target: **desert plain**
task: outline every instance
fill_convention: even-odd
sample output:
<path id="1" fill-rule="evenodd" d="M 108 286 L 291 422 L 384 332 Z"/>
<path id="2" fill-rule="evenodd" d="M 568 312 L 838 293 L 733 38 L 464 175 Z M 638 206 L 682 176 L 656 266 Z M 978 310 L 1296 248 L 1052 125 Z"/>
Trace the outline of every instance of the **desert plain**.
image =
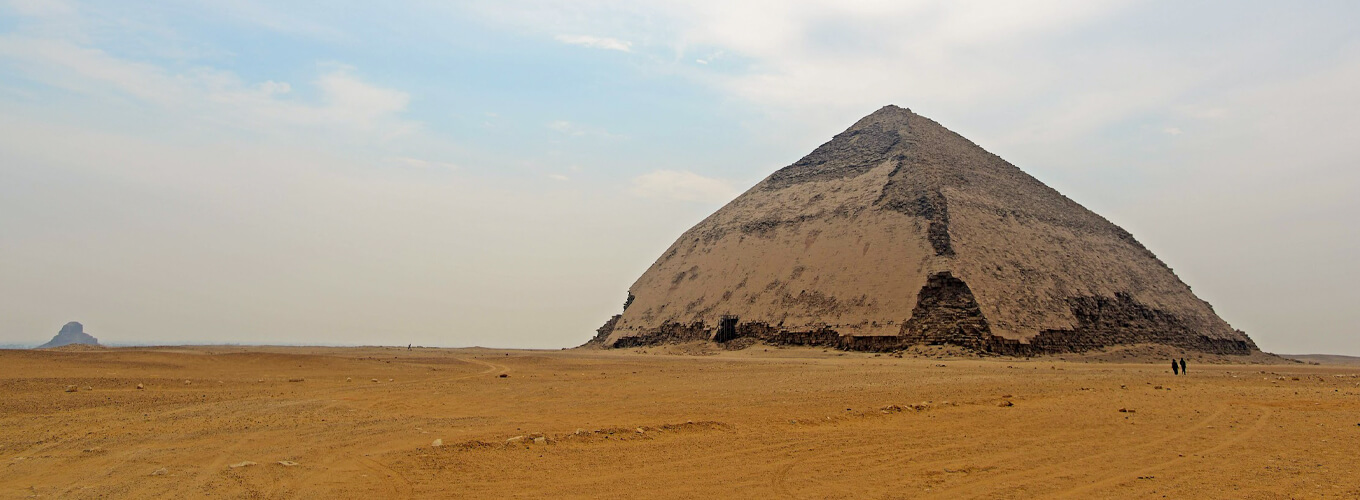
<path id="1" fill-rule="evenodd" d="M 756 345 L 736 352 L 704 348 L 536 351 L 483 349 L 255 347 L 92 348 L 0 351 L 0 498 L 1257 498 L 1360 498 L 1360 367 L 1295 363 L 1227 364 L 1190 354 L 1188 376 L 1173 376 L 1167 363 L 1145 350 L 1042 358 L 976 358 L 945 351 L 892 355 Z"/>

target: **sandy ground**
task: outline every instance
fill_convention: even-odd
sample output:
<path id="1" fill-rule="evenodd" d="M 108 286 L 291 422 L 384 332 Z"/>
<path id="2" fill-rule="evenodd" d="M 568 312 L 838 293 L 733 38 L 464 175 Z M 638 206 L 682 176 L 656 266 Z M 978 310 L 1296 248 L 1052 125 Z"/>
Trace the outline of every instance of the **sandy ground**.
<path id="1" fill-rule="evenodd" d="M 1190 376 L 1173 377 L 1163 364 L 1047 360 L 905 358 L 758 346 L 744 351 L 695 356 L 619 351 L 520 351 L 371 348 L 257 348 L 223 347 L 0 352 L 0 498 L 380 498 L 962 498 L 1360 498 L 1360 366 L 1191 364 Z"/>

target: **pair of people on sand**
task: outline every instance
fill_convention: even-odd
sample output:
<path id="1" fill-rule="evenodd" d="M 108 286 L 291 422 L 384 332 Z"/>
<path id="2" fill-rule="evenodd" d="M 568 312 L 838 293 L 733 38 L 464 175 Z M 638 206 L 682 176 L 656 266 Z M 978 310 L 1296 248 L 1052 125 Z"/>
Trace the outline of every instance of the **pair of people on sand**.
<path id="1" fill-rule="evenodd" d="M 1182 374 L 1187 373 L 1186 362 L 1184 358 L 1179 358 L 1179 365 L 1177 361 L 1174 357 L 1171 361 L 1171 363 L 1173 374 L 1179 375 Z"/>

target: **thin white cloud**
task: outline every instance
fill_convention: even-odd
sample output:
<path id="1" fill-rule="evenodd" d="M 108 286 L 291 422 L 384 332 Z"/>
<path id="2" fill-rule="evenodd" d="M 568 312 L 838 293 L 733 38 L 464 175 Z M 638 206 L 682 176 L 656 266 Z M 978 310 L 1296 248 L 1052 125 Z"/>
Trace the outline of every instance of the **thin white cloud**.
<path id="1" fill-rule="evenodd" d="M 408 133 L 419 126 L 398 116 L 409 106 L 410 96 L 404 92 L 371 84 L 356 76 L 352 67 L 329 64 L 320 66 L 321 72 L 313 83 L 320 92 L 320 103 L 311 103 L 288 98 L 294 87 L 289 83 L 270 80 L 251 85 L 234 73 L 205 67 L 183 72 L 173 72 L 157 65 L 123 59 L 96 48 L 82 46 L 68 41 L 9 35 L 0 37 L 0 61 L 8 61 L 22 68 L 25 77 L 53 86 L 92 95 L 121 94 L 195 119 L 233 124 L 243 128 L 266 131 L 286 127 L 345 128 L 373 133 L 382 138 Z"/>
<path id="2" fill-rule="evenodd" d="M 69 3 L 61 0 L 10 0 L 7 5 L 17 13 L 21 15 L 37 17 L 48 17 L 69 15 L 77 12 Z"/>
<path id="3" fill-rule="evenodd" d="M 325 41 L 336 41 L 345 39 L 345 34 L 336 28 L 317 23 L 311 20 L 319 16 L 298 15 L 290 12 L 281 4 L 251 0 L 238 0 L 229 2 L 205 2 L 200 5 L 218 16 L 285 34 L 298 35 Z"/>
<path id="4" fill-rule="evenodd" d="M 1120 57 L 1096 58 L 1097 85 L 1066 74 L 1072 66 L 1091 67 L 1086 45 L 1054 51 L 1052 44 L 1079 34 L 1128 10 L 1139 1 L 1086 2 L 1079 0 L 1038 0 L 1018 6 L 1004 0 L 980 0 L 967 2 L 856 0 L 767 1 L 667 0 L 642 4 L 620 0 L 603 0 L 581 4 L 564 4 L 540 0 L 509 0 L 505 2 L 476 2 L 473 9 L 490 21 L 542 33 L 604 33 L 674 50 L 675 57 L 648 59 L 649 69 L 677 75 L 764 110 L 787 125 L 769 133 L 800 142 L 822 139 L 831 129 L 808 124 L 848 123 L 883 104 L 894 103 L 939 116 L 941 112 L 982 114 L 1060 91 L 1071 101 L 1051 99 L 1040 108 L 1032 104 L 1026 115 L 1039 125 L 1074 124 L 1051 132 L 1056 137 L 1072 137 L 1072 128 L 1094 129 L 1125 117 L 1129 109 L 1155 105 L 1210 69 L 1206 67 L 1170 68 L 1162 82 L 1147 81 Z M 725 71 L 710 70 L 721 56 Z M 582 37 L 573 41 L 592 44 L 598 37 Z M 1143 63 L 1156 65 L 1167 58 L 1151 58 Z M 1148 59 L 1139 54 L 1126 54 L 1134 60 Z M 1113 109 L 1103 99 L 1122 105 Z"/>
<path id="5" fill-rule="evenodd" d="M 557 41 L 568 44 L 600 49 L 621 51 L 624 52 L 631 52 L 631 42 L 614 38 L 585 35 L 559 35 L 555 37 Z"/>
<path id="6" fill-rule="evenodd" d="M 548 128 L 566 135 L 577 137 L 589 136 L 602 137 L 616 137 L 616 135 L 611 133 L 606 130 L 564 120 L 555 120 L 547 124 Z"/>
<path id="7" fill-rule="evenodd" d="M 409 95 L 400 91 L 379 87 L 358 79 L 346 68 L 320 75 L 316 83 L 326 97 L 325 114 L 343 121 L 368 124 L 385 117 L 394 115 L 405 110 L 410 100 Z"/>
<path id="8" fill-rule="evenodd" d="M 457 170 L 458 166 L 452 163 L 411 157 L 391 157 L 384 160 L 386 164 L 397 166 L 418 169 L 447 170 Z"/>
<path id="9" fill-rule="evenodd" d="M 565 175 L 561 174 L 549 174 L 548 177 L 555 180 L 560 181 L 568 181 L 569 177 Z"/>
<path id="10" fill-rule="evenodd" d="M 571 135 L 580 135 L 577 131 L 575 125 L 568 121 L 562 120 L 557 120 L 548 123 L 547 127 L 553 130 Z"/>
<path id="11" fill-rule="evenodd" d="M 734 198 L 739 192 L 729 181 L 706 177 L 687 171 L 657 170 L 632 179 L 629 191 L 633 195 L 646 198 L 653 198 L 706 203 L 724 203 Z"/>
<path id="12" fill-rule="evenodd" d="M 257 85 L 257 86 L 261 91 L 267 95 L 284 94 L 291 92 L 291 85 L 286 82 L 277 82 L 270 80 Z"/>

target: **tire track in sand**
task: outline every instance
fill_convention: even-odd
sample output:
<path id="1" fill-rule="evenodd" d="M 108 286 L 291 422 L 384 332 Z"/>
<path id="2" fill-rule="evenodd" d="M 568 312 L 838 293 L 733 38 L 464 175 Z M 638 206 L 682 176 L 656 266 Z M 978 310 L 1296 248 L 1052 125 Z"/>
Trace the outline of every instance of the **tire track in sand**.
<path id="1" fill-rule="evenodd" d="M 771 487 L 780 497 L 787 498 L 797 499 L 802 498 L 797 496 L 788 488 L 787 477 L 791 470 L 797 463 L 796 460 L 787 463 L 780 467 L 773 476 L 771 482 Z"/>
<path id="2" fill-rule="evenodd" d="M 314 490 L 322 486 L 327 478 L 333 477 L 335 470 L 362 468 L 379 471 L 383 474 L 390 474 L 404 484 L 404 489 L 399 489 L 395 492 L 408 498 L 412 496 L 412 486 L 405 476 L 376 460 L 364 456 L 365 450 L 371 455 L 384 444 L 390 444 L 392 435 L 400 431 L 390 431 L 354 441 L 328 450 L 327 455 L 335 458 L 317 463 L 314 471 L 295 480 L 291 486 L 296 491 Z M 426 378 L 386 384 L 385 388 L 402 388 L 418 385 L 459 381 L 482 377 L 499 372 L 506 373 L 512 371 L 508 366 L 485 361 L 470 356 L 455 358 L 461 361 L 484 366 L 482 371 L 443 377 Z M 386 400 L 374 398 L 361 407 L 368 410 Z M 351 407 L 355 406 L 349 401 L 335 401 Z M 276 490 L 284 485 L 275 485 Z"/>
<path id="3" fill-rule="evenodd" d="M 358 457 L 358 462 L 366 468 L 375 473 L 381 475 L 385 475 L 393 480 L 383 481 L 383 484 L 390 488 L 392 494 L 386 498 L 413 498 L 413 488 L 410 481 L 401 473 L 377 461 L 367 457 Z"/>
<path id="4" fill-rule="evenodd" d="M 931 492 L 931 496 L 938 496 L 946 498 L 957 498 L 963 496 L 977 497 L 982 495 L 976 491 L 962 491 L 980 488 L 1011 487 L 1029 482 L 1050 480 L 1056 472 L 1070 468 L 1076 464 L 1114 455 L 1127 454 L 1131 452 L 1139 452 L 1145 457 L 1151 453 L 1149 449 L 1158 448 L 1170 442 L 1182 438 L 1207 426 L 1227 413 L 1230 407 L 1226 404 L 1218 407 L 1216 411 L 1200 421 L 1159 439 L 1124 448 L 1111 449 L 1035 468 L 1023 468 L 995 476 L 987 477 Z"/>
<path id="5" fill-rule="evenodd" d="M 1091 483 L 1057 493 L 1052 498 L 1089 498 L 1090 493 L 1100 489 L 1118 485 L 1128 481 L 1147 476 L 1151 473 L 1188 460 L 1186 456 L 1178 456 L 1131 472 L 1119 473 Z M 1253 426 L 1246 431 L 1234 433 L 1214 446 L 1189 453 L 1191 455 L 1205 455 L 1223 450 L 1257 434 L 1264 428 L 1272 414 L 1272 409 L 1268 407 L 1262 407 L 1262 413 Z"/>
<path id="6" fill-rule="evenodd" d="M 957 469 L 964 469 L 977 462 L 977 458 L 950 456 L 950 453 L 978 447 L 978 443 L 949 443 L 920 447 L 904 447 L 895 442 L 887 442 L 875 436 L 867 436 L 862 442 L 839 444 L 834 451 L 800 458 L 792 458 L 782 463 L 776 477 L 772 479 L 783 483 L 784 491 L 794 491 L 787 485 L 788 477 L 794 467 L 812 468 L 833 464 L 877 462 L 871 465 L 858 465 L 854 468 L 860 472 L 871 472 L 894 470 L 893 474 L 900 474 L 905 467 L 914 470 L 948 469 L 952 464 Z M 988 459 L 1005 461 L 1029 456 L 1028 447 L 1036 442 L 1052 440 L 1055 436 L 1043 436 L 1018 440 L 1009 450 L 984 453 Z M 857 492 L 821 479 L 826 474 L 810 474 L 803 477 L 817 486 L 834 488 L 840 494 L 852 497 L 863 496 L 863 492 Z M 780 447 L 806 448 L 809 444 L 822 445 L 827 444 L 824 437 L 811 436 L 784 444 Z M 1070 442 L 1084 441 L 1097 431 L 1086 430 L 1061 433 Z M 733 451 L 722 455 L 748 454 L 760 448 Z M 784 496 L 796 499 L 795 493 Z M 795 451 L 786 452 L 791 456 Z M 767 450 L 773 447 L 762 447 Z"/>

